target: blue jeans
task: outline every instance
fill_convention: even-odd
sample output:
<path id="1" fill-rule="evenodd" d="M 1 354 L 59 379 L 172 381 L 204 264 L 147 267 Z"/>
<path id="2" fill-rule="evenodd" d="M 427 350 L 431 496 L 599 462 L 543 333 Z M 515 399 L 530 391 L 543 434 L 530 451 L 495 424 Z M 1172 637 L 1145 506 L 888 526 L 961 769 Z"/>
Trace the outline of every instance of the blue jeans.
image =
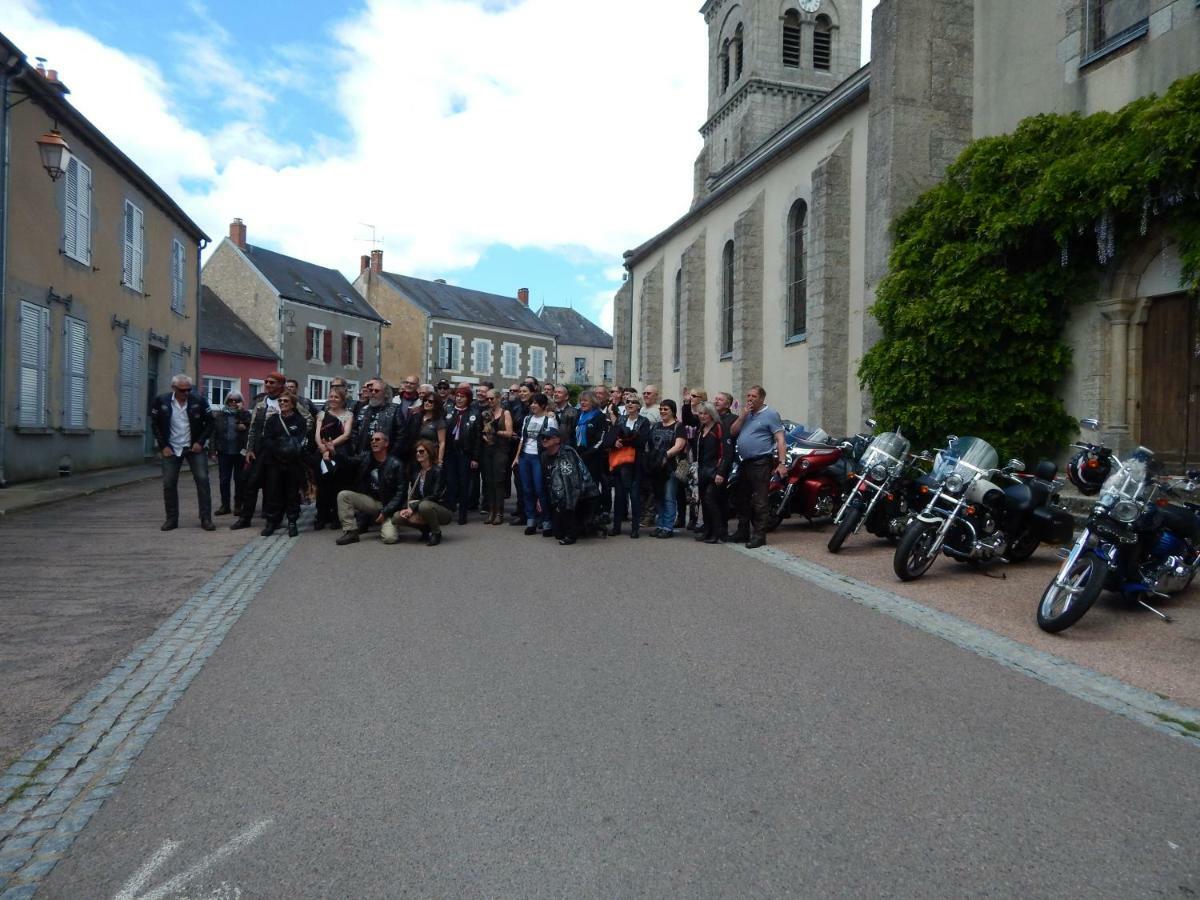
<path id="1" fill-rule="evenodd" d="M 526 523 L 531 525 L 537 521 L 539 502 L 541 509 L 541 522 L 547 527 L 551 526 L 550 508 L 543 478 L 543 474 L 539 455 L 526 453 L 522 451 L 519 458 L 519 470 L 524 498 Z"/>
<path id="2" fill-rule="evenodd" d="M 656 527 L 668 531 L 673 531 L 676 522 L 677 512 L 677 497 L 679 482 L 669 471 L 665 476 L 659 476 L 655 483 L 655 493 L 658 504 L 658 511 L 656 521 Z"/>

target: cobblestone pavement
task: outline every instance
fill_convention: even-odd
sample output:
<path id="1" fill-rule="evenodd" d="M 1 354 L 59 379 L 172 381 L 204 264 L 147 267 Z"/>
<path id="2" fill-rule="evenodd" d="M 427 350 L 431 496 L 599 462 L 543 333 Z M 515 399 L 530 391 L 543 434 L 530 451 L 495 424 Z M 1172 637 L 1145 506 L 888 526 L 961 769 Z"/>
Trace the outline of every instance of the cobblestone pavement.
<path id="1" fill-rule="evenodd" d="M 76 836 L 116 789 L 159 726 L 228 631 L 295 542 L 284 538 L 258 538 L 235 555 L 217 574 L 88 693 L 0 777 L 0 900 L 25 900 L 35 894 L 39 883 L 67 853 Z"/>

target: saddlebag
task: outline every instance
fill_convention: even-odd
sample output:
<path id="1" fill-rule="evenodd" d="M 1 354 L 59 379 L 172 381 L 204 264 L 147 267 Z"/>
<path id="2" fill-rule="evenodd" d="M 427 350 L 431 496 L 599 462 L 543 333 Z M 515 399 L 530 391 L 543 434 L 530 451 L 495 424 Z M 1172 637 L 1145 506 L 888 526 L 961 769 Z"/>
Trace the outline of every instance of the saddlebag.
<path id="1" fill-rule="evenodd" d="M 1032 514 L 1032 528 L 1043 543 L 1063 545 L 1070 543 L 1073 537 L 1075 524 L 1072 516 L 1067 510 L 1054 506 L 1043 506 L 1034 510 Z"/>

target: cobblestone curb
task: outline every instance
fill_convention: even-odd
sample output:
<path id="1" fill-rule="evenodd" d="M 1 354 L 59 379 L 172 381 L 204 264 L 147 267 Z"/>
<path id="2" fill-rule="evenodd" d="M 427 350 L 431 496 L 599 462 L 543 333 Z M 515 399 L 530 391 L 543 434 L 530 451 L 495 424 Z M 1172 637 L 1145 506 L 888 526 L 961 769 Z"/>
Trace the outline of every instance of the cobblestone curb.
<path id="1" fill-rule="evenodd" d="M 220 571 L 75 705 L 17 761 L 0 776 L 0 900 L 26 900 L 34 895 L 41 881 L 69 849 L 77 834 L 115 791 L 160 724 L 251 601 L 296 542 L 285 537 L 257 538 L 233 557 Z"/>
<path id="2" fill-rule="evenodd" d="M 1200 747 L 1200 712 L 1049 653 L 1032 648 L 956 617 L 813 563 L 772 548 L 749 550 L 733 547 L 739 551 L 905 623 L 1109 711 Z"/>

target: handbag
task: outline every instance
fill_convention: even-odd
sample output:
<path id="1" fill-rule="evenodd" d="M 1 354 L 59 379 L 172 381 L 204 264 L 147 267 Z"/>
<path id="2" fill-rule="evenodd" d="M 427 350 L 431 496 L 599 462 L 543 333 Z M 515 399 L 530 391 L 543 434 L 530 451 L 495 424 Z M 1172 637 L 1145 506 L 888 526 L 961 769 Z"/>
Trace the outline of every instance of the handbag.
<path id="1" fill-rule="evenodd" d="M 681 454 L 676 458 L 675 465 L 674 476 L 677 480 L 686 485 L 689 480 L 692 465 L 688 458 L 687 454 Z"/>
<path id="2" fill-rule="evenodd" d="M 614 448 L 609 450 L 608 460 L 609 470 L 613 471 L 621 465 L 630 464 L 636 462 L 636 448 L 632 446 L 626 446 L 619 448 Z"/>

